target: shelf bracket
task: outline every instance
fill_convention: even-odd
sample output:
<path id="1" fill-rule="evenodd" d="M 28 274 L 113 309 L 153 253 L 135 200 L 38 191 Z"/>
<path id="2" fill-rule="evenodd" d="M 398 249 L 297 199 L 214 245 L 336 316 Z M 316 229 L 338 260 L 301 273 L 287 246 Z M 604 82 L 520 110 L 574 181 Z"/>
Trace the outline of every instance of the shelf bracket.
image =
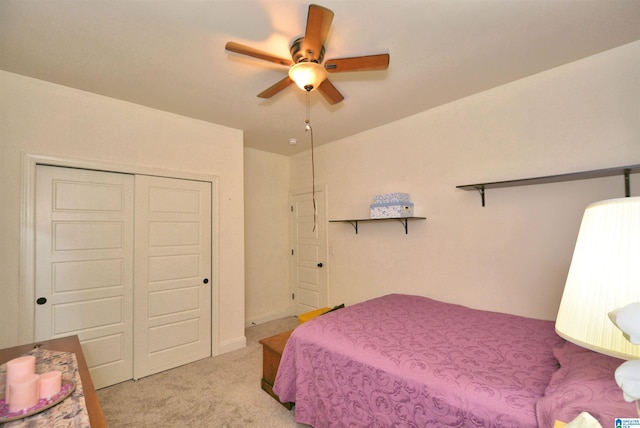
<path id="1" fill-rule="evenodd" d="M 482 207 L 485 207 L 485 186 L 483 185 L 479 185 L 481 186 L 476 186 L 476 188 L 480 194 L 481 197 Z"/>
<path id="2" fill-rule="evenodd" d="M 624 168 L 624 173 L 625 193 L 625 197 L 630 197 L 630 177 L 631 169 L 627 169 L 629 168 L 625 169 Z"/>
<path id="3" fill-rule="evenodd" d="M 358 221 L 357 220 L 347 221 L 353 226 L 355 230 L 355 234 L 358 234 Z"/>
<path id="4" fill-rule="evenodd" d="M 398 218 L 398 222 L 399 220 L 403 225 L 405 230 L 405 234 L 408 234 L 408 219 L 406 218 Z"/>

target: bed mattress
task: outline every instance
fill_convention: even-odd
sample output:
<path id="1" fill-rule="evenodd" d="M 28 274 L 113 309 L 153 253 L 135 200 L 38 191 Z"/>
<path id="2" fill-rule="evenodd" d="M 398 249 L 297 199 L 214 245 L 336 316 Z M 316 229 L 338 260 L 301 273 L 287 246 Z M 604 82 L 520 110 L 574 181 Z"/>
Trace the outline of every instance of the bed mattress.
<path id="1" fill-rule="evenodd" d="M 296 421 L 316 427 L 427 426 L 486 427 L 537 427 L 535 406 L 559 365 L 551 350 L 565 341 L 555 334 L 553 322 L 473 309 L 417 296 L 391 294 L 326 314 L 296 328 L 285 347 L 274 388 L 283 402 L 295 402 Z"/>

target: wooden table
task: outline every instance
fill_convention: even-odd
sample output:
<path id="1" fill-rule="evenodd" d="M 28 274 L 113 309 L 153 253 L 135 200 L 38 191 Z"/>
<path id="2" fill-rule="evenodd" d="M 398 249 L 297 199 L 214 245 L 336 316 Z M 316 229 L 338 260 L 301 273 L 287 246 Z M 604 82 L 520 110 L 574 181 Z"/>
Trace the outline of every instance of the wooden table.
<path id="1" fill-rule="evenodd" d="M 17 346 L 0 350 L 0 364 L 3 364 L 10 360 L 21 356 L 30 351 L 39 345 L 41 349 L 64 352 L 71 352 L 75 354 L 85 398 L 88 414 L 92 428 L 106 428 L 106 423 L 103 412 L 100 406 L 97 396 L 79 340 L 77 335 L 67 337 L 43 341 L 32 344 Z"/>

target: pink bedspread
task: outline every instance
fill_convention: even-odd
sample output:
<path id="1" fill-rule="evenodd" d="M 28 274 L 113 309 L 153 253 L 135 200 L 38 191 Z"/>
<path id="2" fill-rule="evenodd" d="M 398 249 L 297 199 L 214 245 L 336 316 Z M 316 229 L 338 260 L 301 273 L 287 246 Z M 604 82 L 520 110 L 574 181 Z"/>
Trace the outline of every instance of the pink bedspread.
<path id="1" fill-rule="evenodd" d="M 554 333 L 554 322 L 478 310 L 436 301 L 423 297 L 393 294 L 378 298 L 323 315 L 296 328 L 285 348 L 275 383 L 274 390 L 284 402 L 295 402 L 296 421 L 316 427 L 432 427 L 445 426 L 468 427 L 536 427 L 535 403 L 542 395 L 553 373 L 558 367 L 551 348 L 565 342 Z"/>

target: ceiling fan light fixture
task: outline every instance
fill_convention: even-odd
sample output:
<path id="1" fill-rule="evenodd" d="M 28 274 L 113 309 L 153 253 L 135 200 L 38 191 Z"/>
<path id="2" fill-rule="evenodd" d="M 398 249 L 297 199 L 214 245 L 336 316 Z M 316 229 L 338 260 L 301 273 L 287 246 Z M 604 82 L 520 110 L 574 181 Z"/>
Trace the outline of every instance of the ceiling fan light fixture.
<path id="1" fill-rule="evenodd" d="M 314 62 L 300 62 L 300 63 L 293 65 L 288 72 L 290 78 L 295 82 L 297 86 L 306 91 L 310 91 L 318 88 L 323 81 L 327 79 L 327 71 L 321 64 Z"/>
<path id="2" fill-rule="evenodd" d="M 389 63 L 389 54 L 380 54 L 331 59 L 323 62 L 325 51 L 325 42 L 329 33 L 334 14 L 331 10 L 315 4 L 311 4 L 308 11 L 307 20 L 304 36 L 296 38 L 290 46 L 291 60 L 273 55 L 269 53 L 233 42 L 228 42 L 224 48 L 229 51 L 289 67 L 288 75 L 257 95 L 260 98 L 270 98 L 290 86 L 295 82 L 297 86 L 308 93 L 317 89 L 329 104 L 333 105 L 345 100 L 343 96 L 327 77 L 327 72 L 336 73 L 359 71 L 386 70 Z"/>

